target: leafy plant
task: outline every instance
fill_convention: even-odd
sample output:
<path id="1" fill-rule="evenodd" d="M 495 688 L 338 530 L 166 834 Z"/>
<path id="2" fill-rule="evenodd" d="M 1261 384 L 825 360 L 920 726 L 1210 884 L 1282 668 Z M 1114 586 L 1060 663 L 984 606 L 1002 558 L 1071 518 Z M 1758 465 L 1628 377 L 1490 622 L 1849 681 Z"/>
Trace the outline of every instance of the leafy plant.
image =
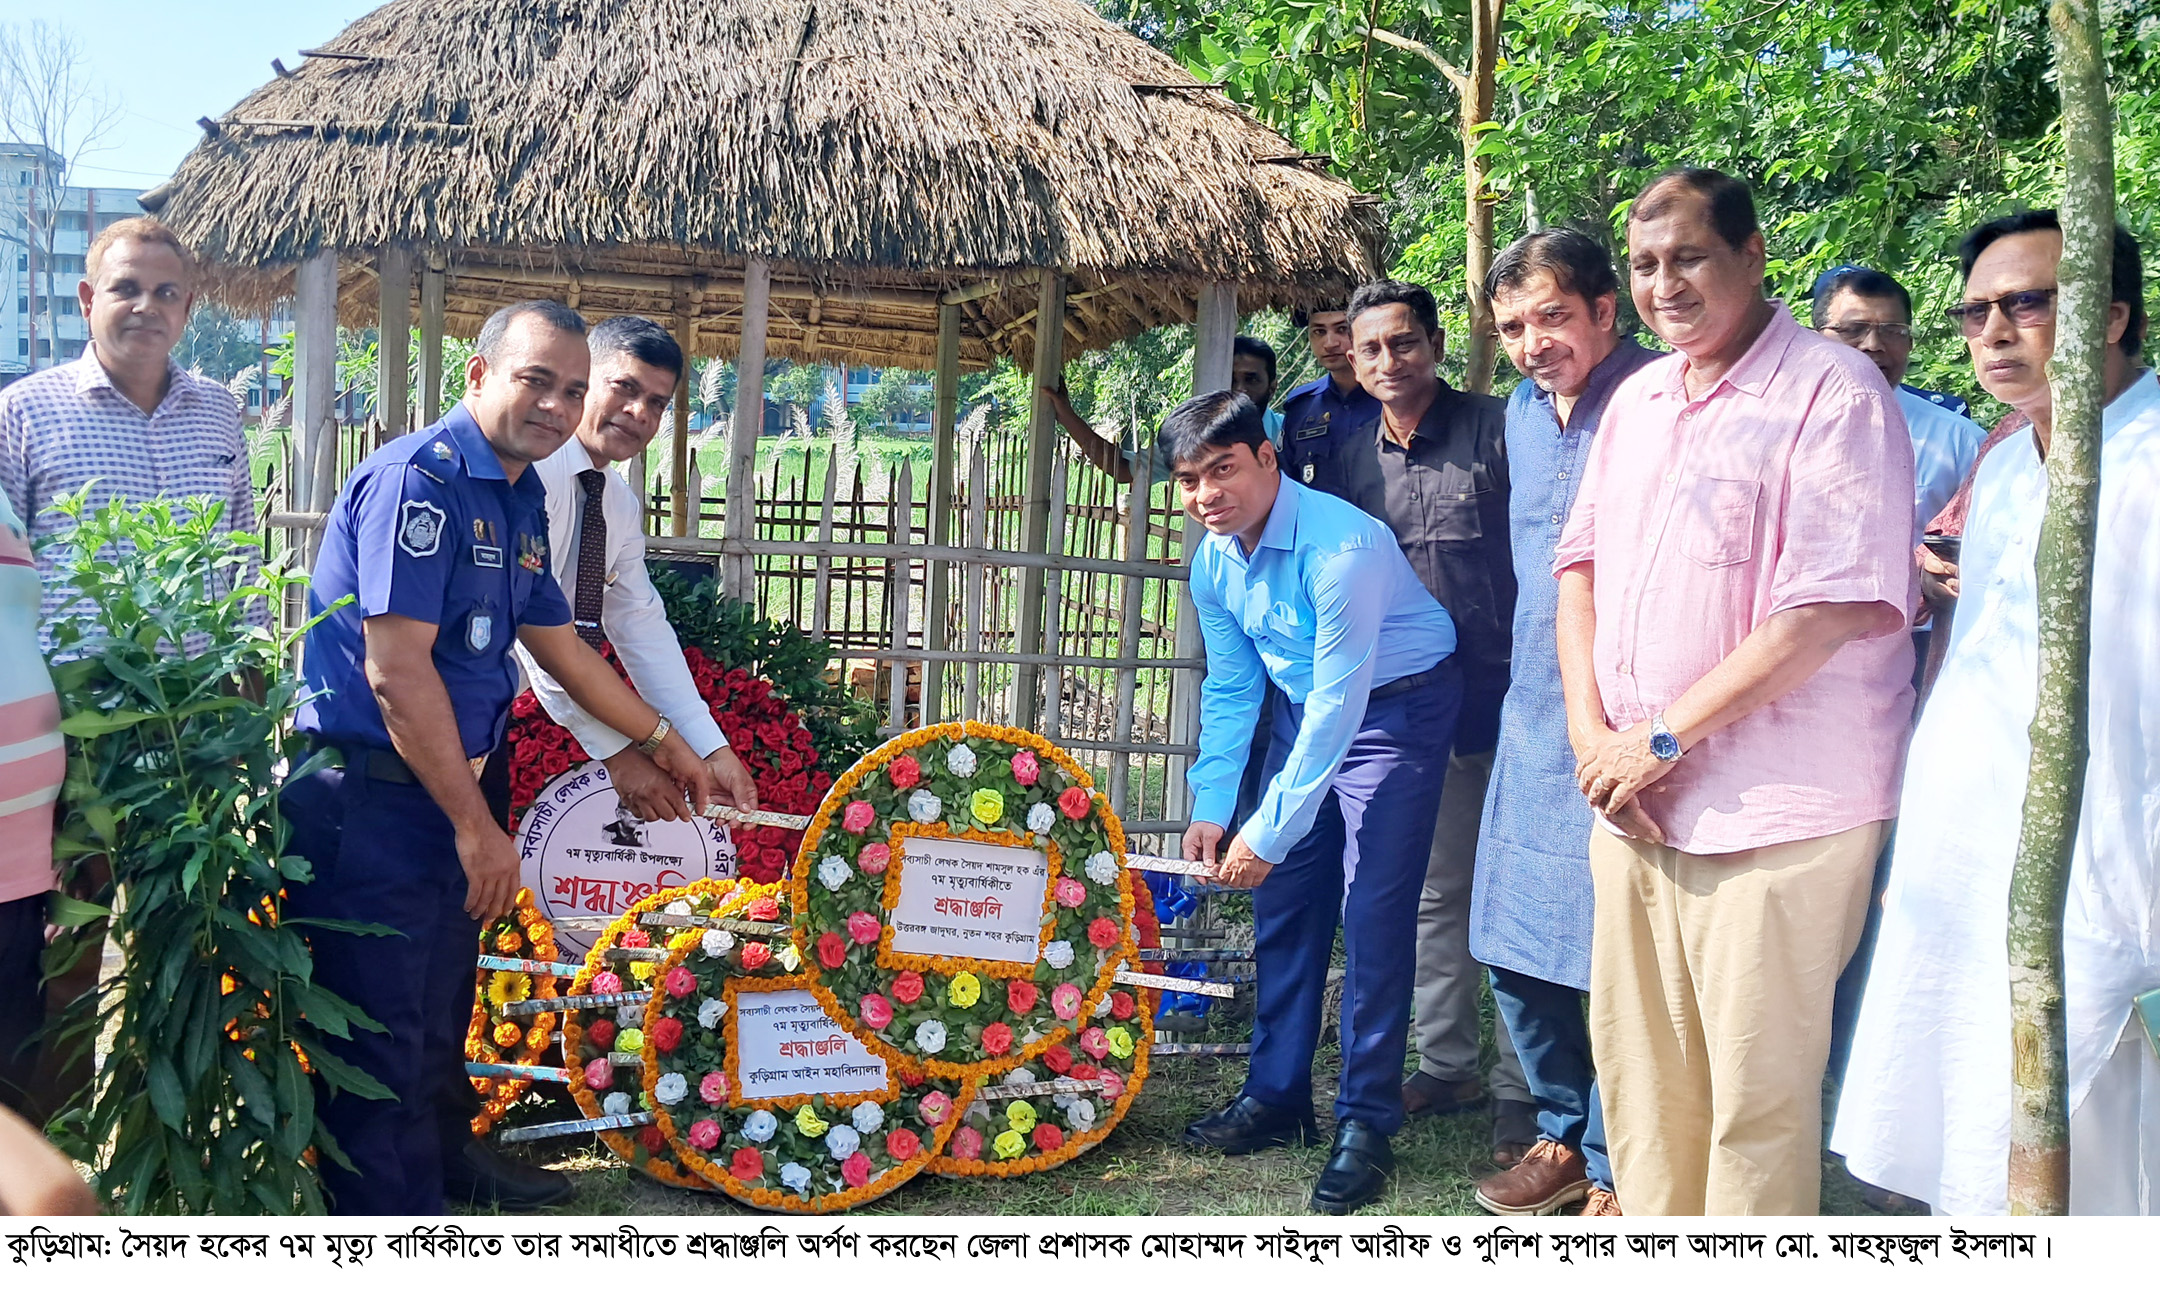
<path id="1" fill-rule="evenodd" d="M 277 795 L 281 767 L 299 777 L 311 768 L 287 722 L 302 686 L 287 666 L 299 632 L 281 638 L 248 619 L 264 599 L 274 608 L 302 578 L 275 566 L 257 572 L 254 538 L 218 530 L 219 501 L 118 501 L 88 512 L 82 492 L 56 505 L 77 522 L 60 559 L 66 578 L 87 597 L 95 613 L 55 624 L 54 674 L 71 743 L 56 856 L 78 881 L 98 857 L 111 860 L 111 881 L 65 916 L 76 923 L 109 914 L 123 967 L 64 1013 L 59 1036 L 80 1051 L 103 1039 L 107 1053 L 89 1095 L 56 1122 L 63 1149 L 96 1169 L 96 1187 L 123 1213 L 215 1214 L 321 1212 L 314 1156 L 345 1160 L 317 1119 L 311 1070 L 336 1090 L 389 1099 L 384 1087 L 334 1055 L 329 1041 L 382 1027 L 311 980 L 312 960 L 296 921 L 279 915 L 286 887 L 309 880 L 308 862 L 283 853 L 288 835 Z M 46 967 L 69 967 L 98 928 L 54 942 Z"/>

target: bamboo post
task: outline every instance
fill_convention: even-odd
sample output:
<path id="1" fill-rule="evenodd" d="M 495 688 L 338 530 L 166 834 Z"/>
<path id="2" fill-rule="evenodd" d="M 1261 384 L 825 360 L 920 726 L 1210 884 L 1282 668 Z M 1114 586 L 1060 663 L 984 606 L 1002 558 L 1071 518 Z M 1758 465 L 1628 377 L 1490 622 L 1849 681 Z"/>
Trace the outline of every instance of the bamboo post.
<path id="1" fill-rule="evenodd" d="M 446 268 L 439 254 L 431 252 L 420 277 L 420 406 L 418 422 L 422 427 L 433 424 L 443 413 L 444 378 L 442 350 L 446 307 Z"/>
<path id="2" fill-rule="evenodd" d="M 384 442 L 403 434 L 408 428 L 408 397 L 411 317 L 412 261 L 410 249 L 403 244 L 386 243 L 378 250 L 379 328 L 376 403 Z"/>
<path id="3" fill-rule="evenodd" d="M 1198 303 L 1195 348 L 1195 394 L 1228 389 L 1237 317 L 1235 284 L 1213 281 L 1203 287 Z M 1198 735 L 1200 672 L 1174 672 L 1170 709 L 1170 737 L 1173 745 L 1191 745 Z M 1188 582 L 1177 582 L 1174 655 L 1184 659 L 1201 655 L 1202 645 Z M 1188 813 L 1185 781 L 1190 758 L 1174 757 L 1167 761 L 1165 816 L 1181 811 Z M 1185 562 L 1189 565 L 1197 539 L 1188 521 L 1182 521 L 1179 532 Z"/>
<path id="4" fill-rule="evenodd" d="M 1045 271 L 1039 283 L 1029 427 L 1023 497 L 1021 547 L 1028 552 L 1047 553 L 1050 524 L 1050 490 L 1057 438 L 1061 435 L 1051 404 L 1040 395 L 1043 387 L 1055 387 L 1061 380 L 1067 279 L 1062 273 Z M 1016 654 L 1033 654 L 1042 652 L 1044 575 L 1040 568 L 1030 568 L 1021 573 Z M 1028 713 L 1035 703 L 1038 676 L 1034 666 L 1020 665 L 1015 668 L 1012 696 L 1015 704 L 1009 723 L 1024 729 L 1034 727 L 1036 717 Z"/>
<path id="5" fill-rule="evenodd" d="M 2106 330 L 2110 306 L 2116 187 L 2103 35 L 2095 0 L 2056 0 L 2048 9 L 2062 104 L 2066 186 L 2059 209 L 2063 233 L 2055 351 L 2049 367 L 2054 415 L 2047 454 L 2048 496 L 2035 564 L 2040 674 L 2033 721 L 2028 783 L 2009 895 L 2008 947 L 2012 1017 L 2012 1098 L 2007 1200 L 2013 1215 L 2067 1215 L 2071 1183 L 2063 923 L 2089 757 L 2091 604 L 2105 386 Z"/>
<path id="6" fill-rule="evenodd" d="M 1068 520 L 1069 468 L 1063 454 L 1054 454 L 1048 532 L 1044 553 L 1064 554 Z M 1044 573 L 1044 643 L 1037 651 L 1054 654 L 1060 650 L 1063 621 L 1065 580 L 1062 570 L 1054 568 Z M 1039 732 L 1054 740 L 1059 734 L 1063 723 L 1064 667 L 1050 666 L 1043 673 L 1043 695 L 1039 701 Z"/>
<path id="7" fill-rule="evenodd" d="M 723 537 L 731 540 L 754 541 L 754 471 L 757 443 L 762 430 L 764 407 L 764 370 L 766 364 L 770 290 L 770 262 L 761 257 L 750 257 L 745 266 L 741 344 L 737 362 L 737 398 L 731 427 Z M 754 562 L 746 555 L 730 564 L 728 572 L 736 598 L 749 598 Z"/>
<path id="8" fill-rule="evenodd" d="M 1194 391 L 1196 395 L 1226 389 L 1230 387 L 1233 347 L 1238 318 L 1235 283 L 1216 281 L 1204 285 L 1198 297 L 1195 334 Z"/>
<path id="9" fill-rule="evenodd" d="M 961 568 L 963 587 L 963 640 L 965 651 L 975 655 L 984 652 L 983 621 L 987 569 L 983 564 L 963 562 Z M 967 498 L 966 542 L 970 549 L 982 549 L 986 543 L 988 482 L 986 464 L 987 444 L 977 444 L 970 458 Z M 963 665 L 962 719 L 979 720 L 981 715 L 981 667 L 979 662 L 969 661 Z"/>
<path id="10" fill-rule="evenodd" d="M 887 580 L 891 610 L 891 646 L 897 653 L 907 650 L 910 609 L 912 560 L 908 553 L 912 539 L 912 459 L 902 458 L 890 502 L 891 526 Z M 907 729 L 906 697 L 909 662 L 896 656 L 890 663 L 890 696 L 889 717 L 892 728 L 897 732 Z"/>
<path id="11" fill-rule="evenodd" d="M 1152 455 L 1135 455 L 1132 481 L 1126 501 L 1125 561 L 1141 562 L 1147 558 Z M 1117 654 L 1122 660 L 1137 657 L 1145 579 L 1129 574 L 1123 577 Z M 1137 669 L 1122 669 L 1117 672 L 1114 742 L 1131 744 L 1135 717 Z M 1119 752 L 1111 758 L 1108 793 L 1113 809 L 1121 816 L 1129 816 L 1128 792 L 1130 756 Z"/>
<path id="12" fill-rule="evenodd" d="M 957 466 L 955 441 L 958 403 L 960 307 L 954 303 L 940 306 L 937 343 L 933 416 L 933 455 L 928 501 L 928 532 L 933 546 L 950 543 L 954 477 Z M 925 618 L 925 647 L 934 650 L 945 650 L 949 621 L 949 565 L 931 562 L 927 574 Z M 925 663 L 920 715 L 924 726 L 943 720 L 943 667 Z"/>
<path id="13" fill-rule="evenodd" d="M 293 482 L 300 512 L 326 512 L 331 499 L 317 497 L 318 462 L 337 453 L 334 436 L 325 433 L 333 416 L 336 376 L 338 260 L 335 252 L 324 250 L 301 262 L 295 273 L 295 334 L 293 422 L 299 454 Z"/>
<path id="14" fill-rule="evenodd" d="M 686 363 L 677 383 L 672 403 L 670 499 L 670 535 L 680 537 L 692 534 L 696 503 L 689 495 L 689 406 L 688 367 Z M 674 303 L 674 336 L 686 359 L 690 355 L 694 328 L 695 310 L 691 289 L 687 281 L 677 281 Z M 734 598 L 746 597 L 741 588 L 730 591 Z"/>
<path id="15" fill-rule="evenodd" d="M 831 588 L 832 565 L 830 557 L 821 555 L 816 560 L 815 589 L 812 614 L 812 638 L 822 640 L 827 636 L 829 619 L 828 612 Z M 838 489 L 839 455 L 828 450 L 823 497 L 820 507 L 817 541 L 821 545 L 831 544 L 833 536 L 835 499 Z"/>

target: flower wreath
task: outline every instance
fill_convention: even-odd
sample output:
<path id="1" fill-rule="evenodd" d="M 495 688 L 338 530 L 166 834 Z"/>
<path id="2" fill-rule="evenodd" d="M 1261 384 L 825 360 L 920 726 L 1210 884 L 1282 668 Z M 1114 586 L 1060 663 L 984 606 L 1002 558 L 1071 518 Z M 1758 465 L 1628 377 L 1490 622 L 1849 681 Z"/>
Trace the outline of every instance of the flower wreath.
<path id="1" fill-rule="evenodd" d="M 1068 1079 L 1100 1084 L 1099 1092 L 1053 1094 L 994 1100 L 978 1098 L 967 1107 L 943 1154 L 930 1164 L 931 1173 L 957 1177 L 1008 1177 L 1046 1170 L 1070 1160 L 1103 1140 L 1124 1118 L 1147 1078 L 1157 991 L 1114 989 L 1096 1008 L 1089 1024 L 1071 1041 L 1052 1045 L 1029 1067 L 1018 1067 L 991 1083 L 1024 1086 L 1040 1080 Z M 1160 937 L 1144 882 L 1134 876 L 1137 947 L 1157 948 Z"/>
<path id="2" fill-rule="evenodd" d="M 563 1022 L 563 1051 L 571 1096 L 587 1118 L 628 1114 L 647 1102 L 635 1075 L 614 1066 L 610 1055 L 619 1052 L 643 1052 L 646 1003 L 636 1002 L 613 1009 L 567 1010 Z M 642 915 L 686 900 L 691 888 L 663 889 L 637 902 L 603 931 L 567 993 L 573 995 L 649 990 L 671 948 L 695 945 L 700 932 L 688 928 L 669 937 L 666 945 L 652 946 L 652 936 L 637 923 Z M 625 1163 L 670 1186 L 710 1191 L 713 1186 L 677 1163 L 665 1133 L 655 1123 L 631 1130 L 613 1129 L 598 1131 L 603 1143 Z M 776 902 L 782 887 L 730 880 L 700 882 L 714 897 L 715 907 L 730 912 L 766 897 Z M 625 963 L 618 972 L 606 953 L 616 946 L 654 948 L 654 961 Z"/>
<path id="3" fill-rule="evenodd" d="M 476 970 L 476 995 L 466 1043 L 466 1059 L 487 1063 L 538 1064 L 552 1044 L 556 1015 L 542 1012 L 527 1021 L 505 1014 L 505 1007 L 535 997 L 549 998 L 557 994 L 557 978 L 552 974 Z M 482 930 L 480 954 L 552 962 L 559 956 L 552 926 L 537 908 L 530 890 L 521 887 L 515 897 L 514 910 Z M 484 1137 L 509 1108 L 531 1088 L 529 1080 L 477 1077 L 470 1081 L 483 1100 L 482 1109 L 470 1122 L 474 1137 Z"/>
<path id="4" fill-rule="evenodd" d="M 1071 1038 L 1108 998 L 1117 969 L 1132 957 L 1133 881 L 1123 866 L 1123 829 L 1082 768 L 1048 741 L 1022 730 L 965 722 L 926 727 L 901 734 L 870 753 L 836 783 L 807 830 L 791 881 L 797 940 L 810 955 L 811 989 L 838 1023 L 892 1063 L 918 1066 L 931 1076 L 978 1079 L 1005 1072 Z M 899 899 L 905 840 L 912 836 L 941 836 L 1042 849 L 1051 863 L 1036 959 L 1006 962 L 894 952 L 891 915 Z"/>
<path id="5" fill-rule="evenodd" d="M 698 943 L 673 950 L 661 971 L 645 1016 L 643 1076 L 646 1098 L 680 1162 L 733 1197 L 759 1208 L 813 1214 L 844 1210 L 885 1195 L 930 1165 L 954 1132 L 975 1088 L 968 1080 L 938 1081 L 887 1063 L 887 1082 L 872 1090 L 770 1099 L 741 1098 L 737 1000 L 739 993 L 808 988 L 808 980 L 765 953 L 756 938 L 717 927 L 701 931 Z M 768 897 L 742 911 L 753 920 L 777 917 L 777 905 Z M 710 912 L 708 900 L 692 895 L 691 912 Z"/>
<path id="6" fill-rule="evenodd" d="M 832 776 L 818 768 L 819 758 L 810 730 L 767 681 L 754 678 L 743 668 L 725 669 L 693 644 L 682 651 L 699 693 L 734 751 L 754 778 L 761 808 L 788 814 L 810 814 L 832 782 Z M 513 827 L 551 780 L 590 757 L 578 741 L 547 714 L 529 689 L 515 700 L 506 738 L 512 749 L 511 804 Z M 764 884 L 782 877 L 802 836 L 799 832 L 766 826 L 755 827 L 730 824 L 741 876 Z M 610 645 L 602 645 L 602 654 L 627 681 L 627 674 Z"/>

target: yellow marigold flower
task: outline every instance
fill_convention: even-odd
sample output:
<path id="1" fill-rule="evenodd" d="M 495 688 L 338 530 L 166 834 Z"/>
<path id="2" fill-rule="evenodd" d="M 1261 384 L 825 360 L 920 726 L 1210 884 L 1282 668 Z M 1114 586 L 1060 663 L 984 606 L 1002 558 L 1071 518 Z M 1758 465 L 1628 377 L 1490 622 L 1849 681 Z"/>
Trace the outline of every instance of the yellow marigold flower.
<path id="1" fill-rule="evenodd" d="M 794 1122 L 799 1132 L 808 1137 L 820 1137 L 828 1131 L 830 1123 L 820 1118 L 812 1106 L 806 1104 L 797 1111 Z"/>
<path id="2" fill-rule="evenodd" d="M 975 1005 L 979 999 L 981 987 L 978 978 L 970 972 L 963 971 L 955 975 L 947 987 L 947 1001 L 954 1007 L 967 1008 Z"/>
<path id="3" fill-rule="evenodd" d="M 513 1048 L 520 1042 L 524 1034 L 523 1028 L 515 1021 L 504 1021 L 497 1024 L 492 1035 L 496 1044 L 499 1048 Z"/>
<path id="4" fill-rule="evenodd" d="M 545 1025 L 536 1025 L 528 1030 L 525 1037 L 528 1048 L 537 1051 L 545 1048 L 550 1041 L 551 1031 Z"/>
<path id="5" fill-rule="evenodd" d="M 996 1136 L 993 1142 L 993 1150 L 999 1160 L 1008 1160 L 1018 1158 L 1025 1152 L 1027 1144 L 1025 1137 L 1019 1132 L 1008 1130 Z"/>
<path id="6" fill-rule="evenodd" d="M 1004 805 L 1002 795 L 998 790 L 990 788 L 974 790 L 970 802 L 972 813 L 978 821 L 987 825 L 999 822 L 1003 818 Z"/>
<path id="7" fill-rule="evenodd" d="M 1121 1025 L 1110 1029 L 1106 1034 L 1108 1045 L 1112 1056 L 1122 1060 L 1131 1057 L 1134 1051 L 1135 1043 L 1132 1035 L 1128 1029 Z"/>
<path id="8" fill-rule="evenodd" d="M 490 1000 L 498 1006 L 504 1007 L 530 998 L 532 993 L 532 979 L 524 973 L 506 972 L 496 972 L 489 980 L 488 993 Z"/>
<path id="9" fill-rule="evenodd" d="M 535 898 L 529 888 L 521 887 L 514 896 L 514 904 L 521 908 L 533 906 Z"/>
<path id="10" fill-rule="evenodd" d="M 497 936 L 495 942 L 496 951 L 503 955 L 514 955 L 523 948 L 523 936 L 518 932 L 513 930 L 504 932 Z"/>
<path id="11" fill-rule="evenodd" d="M 1011 1130 L 1019 1134 L 1026 1134 L 1034 1128 L 1038 1119 L 1036 1109 L 1026 1100 L 1015 1100 L 1006 1107 L 1006 1116 Z"/>
<path id="12" fill-rule="evenodd" d="M 525 933 L 528 939 L 536 943 L 549 940 L 552 936 L 554 930 L 551 923 L 544 920 L 538 920 L 528 924 L 525 929 Z"/>
<path id="13" fill-rule="evenodd" d="M 657 969 L 657 964 L 649 962 L 637 962 L 629 965 L 629 970 L 631 977 L 640 982 L 650 982 Z"/>

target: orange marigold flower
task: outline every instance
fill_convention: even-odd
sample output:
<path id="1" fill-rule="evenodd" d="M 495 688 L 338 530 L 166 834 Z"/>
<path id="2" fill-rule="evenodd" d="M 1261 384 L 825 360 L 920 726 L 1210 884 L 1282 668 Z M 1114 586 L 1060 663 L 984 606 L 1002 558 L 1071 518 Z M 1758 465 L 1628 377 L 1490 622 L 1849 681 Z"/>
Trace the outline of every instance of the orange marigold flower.
<path id="1" fill-rule="evenodd" d="M 545 1048 L 550 1041 L 551 1031 L 545 1027 L 536 1025 L 526 1032 L 525 1039 L 528 1048 L 537 1051 Z"/>
<path id="2" fill-rule="evenodd" d="M 525 933 L 528 938 L 536 943 L 549 940 L 552 936 L 554 930 L 551 923 L 544 920 L 538 920 L 528 924 L 525 929 Z"/>
<path id="3" fill-rule="evenodd" d="M 496 937 L 495 946 L 498 953 L 505 955 L 512 955 L 518 953 L 523 947 L 523 937 L 517 931 L 506 931 Z"/>
<path id="4" fill-rule="evenodd" d="M 524 1029 L 515 1021 L 503 1021 L 496 1025 L 493 1032 L 493 1038 L 498 1047 L 507 1048 L 516 1046 L 524 1036 Z"/>

